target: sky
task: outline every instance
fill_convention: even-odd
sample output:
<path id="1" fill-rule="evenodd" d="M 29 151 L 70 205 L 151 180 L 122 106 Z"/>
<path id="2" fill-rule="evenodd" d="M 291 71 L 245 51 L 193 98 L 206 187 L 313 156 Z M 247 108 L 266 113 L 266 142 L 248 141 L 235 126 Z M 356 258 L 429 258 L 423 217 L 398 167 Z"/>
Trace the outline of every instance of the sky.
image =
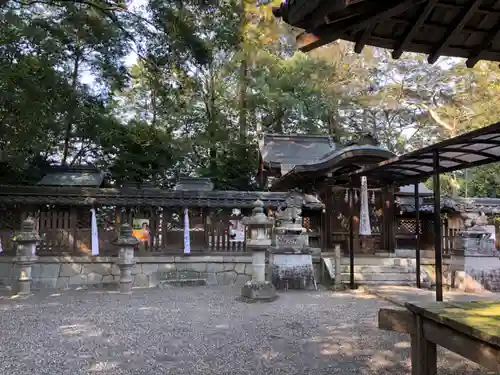
<path id="1" fill-rule="evenodd" d="M 125 64 L 129 67 L 133 66 L 137 62 L 138 56 L 133 50 L 125 57 Z M 91 73 L 87 71 L 83 71 L 81 78 L 81 82 L 85 84 L 91 85 L 94 83 L 95 79 Z M 132 0 L 128 9 L 132 12 L 134 12 L 147 3 L 147 0 Z"/>

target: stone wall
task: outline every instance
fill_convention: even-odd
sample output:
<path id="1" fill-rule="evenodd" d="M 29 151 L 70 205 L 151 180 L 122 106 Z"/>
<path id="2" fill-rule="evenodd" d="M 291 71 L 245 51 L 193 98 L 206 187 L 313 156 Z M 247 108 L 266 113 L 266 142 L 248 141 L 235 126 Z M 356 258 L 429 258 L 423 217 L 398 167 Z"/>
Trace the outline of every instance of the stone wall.
<path id="1" fill-rule="evenodd" d="M 500 260 L 498 256 L 465 256 L 465 269 L 466 275 L 472 279 L 465 287 L 469 291 L 478 291 L 475 289 L 484 289 L 495 292 L 500 291 Z"/>
<path id="2" fill-rule="evenodd" d="M 132 272 L 134 278 L 133 287 L 154 287 L 159 285 L 162 280 L 183 279 L 206 279 L 208 284 L 232 284 L 243 285 L 246 281 L 251 279 L 252 267 L 250 255 L 226 255 L 214 256 L 194 256 L 184 257 L 180 256 L 144 257 L 137 257 Z M 54 288 L 61 289 L 71 287 L 91 286 L 102 287 L 109 285 L 117 284 L 119 280 L 119 269 L 114 263 L 116 258 L 108 257 L 89 258 L 85 257 L 40 257 L 37 263 L 32 266 L 33 288 Z M 18 270 L 11 257 L 1 256 L 0 261 L 0 285 L 11 286 L 15 283 L 18 274 Z"/>

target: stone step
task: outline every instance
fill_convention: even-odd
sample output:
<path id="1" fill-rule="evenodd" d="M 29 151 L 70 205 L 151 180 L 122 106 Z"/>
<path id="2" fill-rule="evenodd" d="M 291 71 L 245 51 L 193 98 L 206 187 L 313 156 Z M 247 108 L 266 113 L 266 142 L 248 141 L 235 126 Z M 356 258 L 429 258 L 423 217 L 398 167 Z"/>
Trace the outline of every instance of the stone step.
<path id="1" fill-rule="evenodd" d="M 411 282 L 416 282 L 416 275 L 411 273 L 359 273 L 354 272 L 354 279 L 357 281 L 390 281 Z M 348 282 L 350 279 L 350 273 L 341 273 L 341 277 L 343 281 L 347 280 Z"/>
<path id="2" fill-rule="evenodd" d="M 410 266 L 415 263 L 415 260 L 404 258 L 398 258 L 392 257 L 388 258 L 374 257 L 356 257 L 355 255 L 354 262 L 355 265 L 380 266 L 395 266 L 393 265 L 402 266 Z M 344 257 L 340 260 L 342 265 L 349 265 L 350 263 L 348 257 Z"/>
<path id="3" fill-rule="evenodd" d="M 165 286 L 180 286 L 178 287 L 187 286 L 203 286 L 207 285 L 207 280 L 205 279 L 168 279 L 166 280 L 161 280 L 159 281 L 159 285 L 160 287 Z"/>
<path id="4" fill-rule="evenodd" d="M 355 280 L 356 285 L 381 285 L 402 286 L 415 286 L 415 282 L 411 281 L 403 281 L 383 280 Z M 347 285 L 351 282 L 348 280 L 342 280 L 342 284 L 346 285 L 347 283 Z"/>
<path id="5" fill-rule="evenodd" d="M 410 267 L 386 266 L 363 265 L 354 265 L 354 272 L 359 273 L 414 273 L 416 268 Z M 350 265 L 341 265 L 341 273 L 350 273 Z"/>

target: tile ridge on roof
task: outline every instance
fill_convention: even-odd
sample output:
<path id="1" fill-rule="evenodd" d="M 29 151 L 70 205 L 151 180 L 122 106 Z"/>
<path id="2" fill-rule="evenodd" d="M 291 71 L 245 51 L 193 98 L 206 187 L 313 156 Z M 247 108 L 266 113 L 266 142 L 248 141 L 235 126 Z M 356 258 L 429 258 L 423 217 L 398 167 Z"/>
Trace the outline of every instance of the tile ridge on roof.
<path id="1" fill-rule="evenodd" d="M 333 144 L 333 142 L 331 136 L 327 134 L 308 134 L 292 133 L 288 134 L 278 133 L 263 133 L 263 138 L 284 139 L 282 140 L 295 139 L 299 139 L 310 140 L 308 139 L 320 140 L 328 142 Z"/>

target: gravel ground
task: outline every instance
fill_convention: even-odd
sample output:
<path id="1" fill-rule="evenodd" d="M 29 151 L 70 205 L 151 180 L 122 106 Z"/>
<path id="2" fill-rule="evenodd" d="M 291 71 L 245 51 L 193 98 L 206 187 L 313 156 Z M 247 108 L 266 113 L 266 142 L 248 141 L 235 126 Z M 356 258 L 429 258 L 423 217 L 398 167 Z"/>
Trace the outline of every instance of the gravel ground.
<path id="1" fill-rule="evenodd" d="M 55 295 L 35 296 L 25 300 L 0 299 L 0 374 L 58 375 L 177 374 L 195 375 L 208 374 L 228 375 L 295 374 L 409 374 L 409 341 L 406 335 L 380 331 L 376 327 L 376 314 L 379 308 L 390 306 L 388 303 L 362 294 L 334 293 L 327 291 L 282 293 L 277 301 L 266 304 L 247 304 L 236 300 L 240 289 L 228 287 L 190 287 L 184 288 L 135 290 L 132 296 L 120 295 L 115 293 L 90 291 L 70 291 Z M 489 373 L 452 354 L 440 352 L 439 374 L 484 374 Z"/>

